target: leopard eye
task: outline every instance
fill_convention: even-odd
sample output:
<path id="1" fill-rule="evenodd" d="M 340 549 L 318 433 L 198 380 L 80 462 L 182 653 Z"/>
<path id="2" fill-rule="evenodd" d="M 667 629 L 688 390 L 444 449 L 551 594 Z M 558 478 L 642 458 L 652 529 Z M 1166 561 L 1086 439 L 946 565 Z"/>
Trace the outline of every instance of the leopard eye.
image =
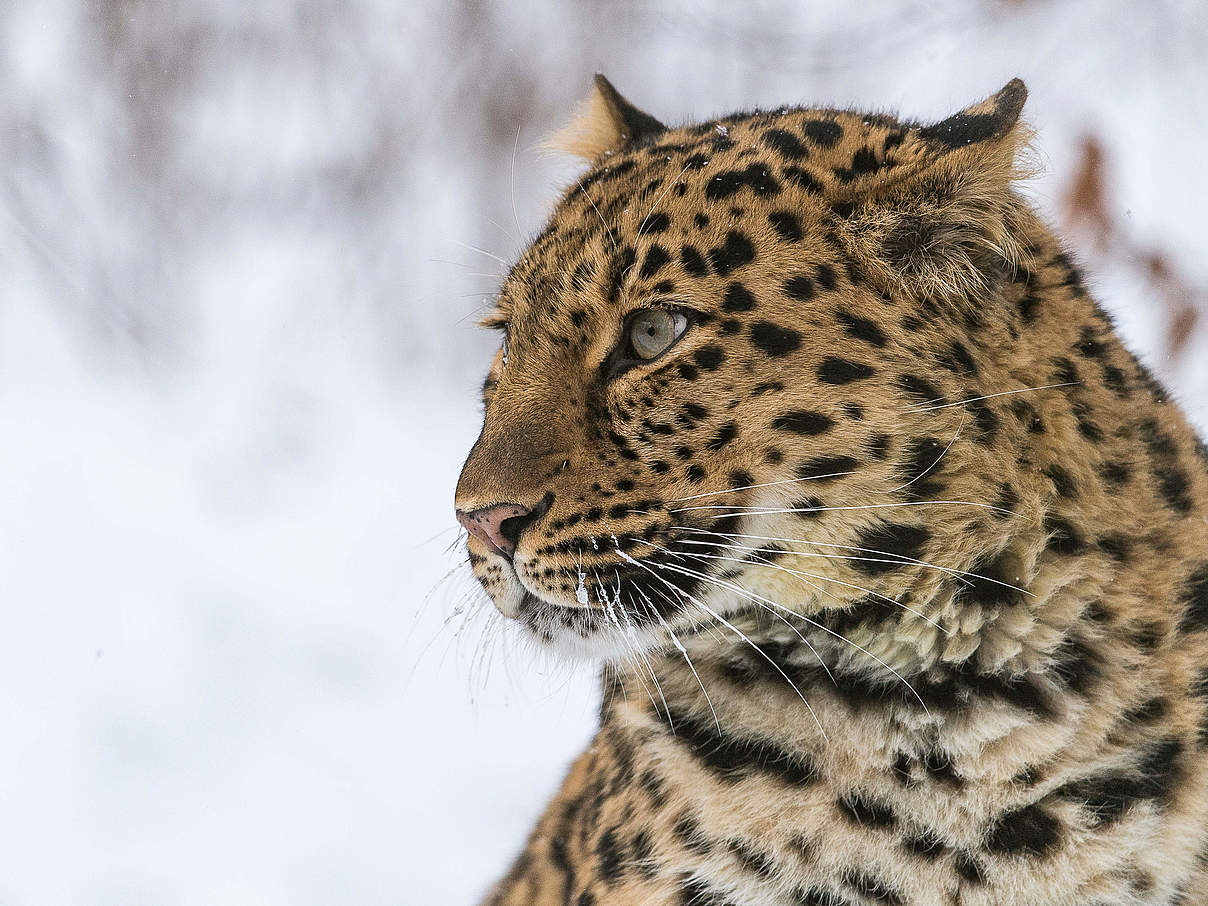
<path id="1" fill-rule="evenodd" d="M 681 313 L 662 309 L 648 309 L 636 313 L 630 320 L 628 330 L 628 340 L 635 357 L 642 360 L 651 360 L 663 353 L 682 336 L 688 325 L 687 317 Z"/>

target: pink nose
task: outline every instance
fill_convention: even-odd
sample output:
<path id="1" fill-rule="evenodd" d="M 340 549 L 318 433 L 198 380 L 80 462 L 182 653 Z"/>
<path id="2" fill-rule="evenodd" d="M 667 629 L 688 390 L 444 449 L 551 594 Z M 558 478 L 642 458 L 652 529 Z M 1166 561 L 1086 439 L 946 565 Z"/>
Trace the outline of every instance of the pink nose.
<path id="1" fill-rule="evenodd" d="M 458 509 L 456 516 L 461 525 L 490 548 L 493 552 L 510 559 L 515 550 L 516 542 L 520 532 L 528 522 L 526 518 L 532 511 L 527 507 L 512 503 L 502 503 L 466 512 Z"/>

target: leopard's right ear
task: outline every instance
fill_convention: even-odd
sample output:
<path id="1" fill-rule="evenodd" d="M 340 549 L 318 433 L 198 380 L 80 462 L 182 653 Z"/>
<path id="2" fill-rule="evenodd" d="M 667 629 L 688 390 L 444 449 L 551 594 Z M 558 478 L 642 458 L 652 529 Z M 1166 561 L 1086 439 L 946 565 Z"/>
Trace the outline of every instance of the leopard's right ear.
<path id="1" fill-rule="evenodd" d="M 591 161 L 606 153 L 621 151 L 633 142 L 667 131 L 664 125 L 626 100 L 602 74 L 596 73 L 591 95 L 581 103 L 569 123 L 541 144 L 545 149 L 569 154 Z"/>

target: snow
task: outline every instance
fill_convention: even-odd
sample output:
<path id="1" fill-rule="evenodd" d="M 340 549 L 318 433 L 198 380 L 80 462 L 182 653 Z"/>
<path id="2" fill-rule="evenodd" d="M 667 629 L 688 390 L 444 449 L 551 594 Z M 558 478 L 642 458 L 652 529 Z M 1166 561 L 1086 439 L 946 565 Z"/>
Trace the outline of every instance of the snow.
<path id="1" fill-rule="evenodd" d="M 1160 247 L 1200 292 L 1208 282 L 1200 159 L 1208 121 L 1207 14 L 1201 2 L 950 2 L 727 4 L 502 3 L 478 7 L 429 2 L 106 4 L 59 0 L 0 10 L 0 311 L 0 720 L 0 904 L 471 904 L 503 870 L 596 720 L 594 670 L 550 662 L 502 626 L 461 566 L 451 502 L 457 471 L 478 430 L 477 386 L 496 338 L 473 330 L 506 261 L 512 261 L 575 163 L 535 155 L 534 142 L 560 124 L 599 68 L 638 104 L 669 121 L 797 100 L 893 109 L 938 119 L 1022 74 L 1046 169 L 1030 191 L 1055 221 L 1082 133 L 1093 128 L 1108 140 L 1110 205 L 1137 244 Z M 1088 245 L 1079 250 L 1097 295 L 1198 424 L 1208 426 L 1208 331 L 1201 322 L 1180 359 L 1165 355 L 1165 317 L 1139 272 Z"/>

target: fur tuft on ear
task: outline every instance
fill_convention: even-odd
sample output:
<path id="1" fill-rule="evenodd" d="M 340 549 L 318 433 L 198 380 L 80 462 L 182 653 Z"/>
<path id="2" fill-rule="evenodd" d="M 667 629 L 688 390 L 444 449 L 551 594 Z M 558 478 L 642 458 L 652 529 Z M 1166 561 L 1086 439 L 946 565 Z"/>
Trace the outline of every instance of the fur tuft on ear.
<path id="1" fill-rule="evenodd" d="M 919 155 L 903 175 L 842 206 L 849 214 L 841 220 L 840 235 L 859 257 L 871 263 L 868 276 L 884 290 L 904 289 L 913 296 L 957 303 L 981 298 L 986 290 L 1015 269 L 1020 256 L 1017 238 L 1027 207 L 1011 188 L 1013 182 L 1031 174 L 1018 162 L 1031 134 L 1018 120 L 1027 91 L 1022 81 L 1014 79 L 996 94 L 936 124 L 910 130 Z"/>
<path id="2" fill-rule="evenodd" d="M 606 153 L 619 151 L 634 141 L 664 132 L 666 127 L 656 119 L 640 110 L 623 97 L 602 74 L 597 73 L 594 78 L 593 90 L 588 98 L 579 104 L 569 123 L 542 143 L 543 149 L 569 154 L 591 161 Z"/>

